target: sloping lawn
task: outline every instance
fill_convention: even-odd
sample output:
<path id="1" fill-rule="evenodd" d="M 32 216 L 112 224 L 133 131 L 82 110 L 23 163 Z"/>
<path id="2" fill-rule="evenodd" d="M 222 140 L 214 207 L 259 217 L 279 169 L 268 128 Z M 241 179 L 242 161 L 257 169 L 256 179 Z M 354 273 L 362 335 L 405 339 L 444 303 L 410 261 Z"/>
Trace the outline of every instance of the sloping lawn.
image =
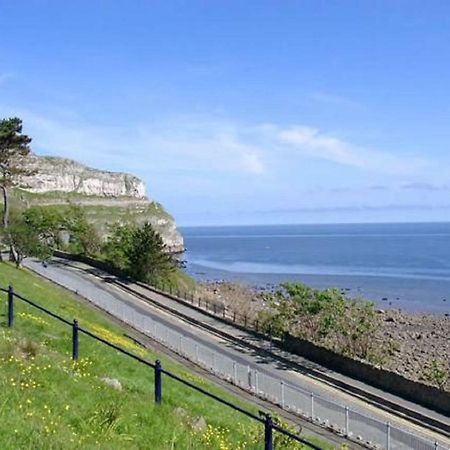
<path id="1" fill-rule="evenodd" d="M 0 293 L 0 300 L 2 315 L 0 325 L 0 435 L 2 449 L 182 449 L 263 449 L 263 427 L 239 413 L 219 404 L 213 400 L 166 377 L 163 380 L 163 403 L 155 406 L 153 398 L 153 370 L 80 333 L 80 357 L 77 363 L 71 361 L 71 328 L 19 300 L 15 299 L 15 322 L 12 330 L 6 327 L 6 294 Z M 17 292 L 69 320 L 77 318 L 81 326 L 153 362 L 158 357 L 129 339 L 122 328 L 111 322 L 106 315 L 79 301 L 70 293 L 22 269 L 16 269 L 8 263 L 0 263 L 0 287 L 5 288 L 11 283 Z M 164 358 L 160 358 L 165 368 L 255 413 L 255 408 L 222 391 L 217 387 Z M 302 448 L 291 442 L 277 442 L 276 450 Z M 110 386 L 118 380 L 120 386 Z"/>

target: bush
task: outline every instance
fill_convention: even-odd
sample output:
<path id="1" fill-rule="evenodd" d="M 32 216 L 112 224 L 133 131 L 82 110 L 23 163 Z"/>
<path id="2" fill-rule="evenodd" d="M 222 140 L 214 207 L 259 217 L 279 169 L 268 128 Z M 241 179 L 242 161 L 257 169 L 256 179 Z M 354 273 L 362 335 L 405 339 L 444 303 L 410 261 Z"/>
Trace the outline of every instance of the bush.
<path id="1" fill-rule="evenodd" d="M 150 224 L 147 223 L 140 227 L 136 225 L 115 225 L 112 230 L 111 234 L 103 248 L 104 255 L 107 261 L 115 267 L 131 276 L 134 279 L 152 284 L 157 283 L 166 278 L 174 271 L 176 266 L 171 254 L 167 250 L 160 235 L 156 232 Z"/>
<path id="2" fill-rule="evenodd" d="M 265 330 L 270 328 L 273 334 L 282 337 L 285 332 L 352 357 L 356 357 L 378 363 L 382 361 L 385 355 L 384 347 L 376 340 L 376 332 L 378 328 L 378 316 L 372 303 L 348 299 L 335 289 L 317 290 L 300 283 L 285 283 L 273 294 L 267 294 L 266 299 L 271 307 L 269 312 L 260 313 L 260 319 Z"/>
<path id="3" fill-rule="evenodd" d="M 431 362 L 425 370 L 425 379 L 434 384 L 440 389 L 445 389 L 450 376 L 443 362 L 436 360 L 432 360 Z"/>

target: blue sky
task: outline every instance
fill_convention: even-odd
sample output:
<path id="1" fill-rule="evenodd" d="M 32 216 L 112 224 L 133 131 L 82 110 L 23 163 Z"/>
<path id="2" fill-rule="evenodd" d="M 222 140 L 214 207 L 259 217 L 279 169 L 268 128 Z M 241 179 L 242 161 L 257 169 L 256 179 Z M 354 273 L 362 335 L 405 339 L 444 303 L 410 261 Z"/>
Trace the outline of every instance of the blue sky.
<path id="1" fill-rule="evenodd" d="M 450 220 L 450 1 L 317 1 L 218 1 L 36 1 L 0 1 L 2 51 L 0 55 L 0 116 L 22 116 L 26 132 L 32 136 L 35 153 L 66 156 L 99 168 L 132 172 L 145 180 L 149 196 L 163 203 L 181 225 L 212 224 L 293 223 Z"/>

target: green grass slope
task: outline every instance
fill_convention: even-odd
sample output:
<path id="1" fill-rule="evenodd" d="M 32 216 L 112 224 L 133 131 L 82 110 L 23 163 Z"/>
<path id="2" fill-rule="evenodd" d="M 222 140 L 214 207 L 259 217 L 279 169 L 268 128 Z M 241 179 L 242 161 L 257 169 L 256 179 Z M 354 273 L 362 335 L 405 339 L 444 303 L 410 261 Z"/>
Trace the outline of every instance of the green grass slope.
<path id="1" fill-rule="evenodd" d="M 199 449 L 262 449 L 263 430 L 261 425 L 197 392 L 167 378 L 163 377 L 163 403 L 155 406 L 153 399 L 153 370 L 140 364 L 84 335 L 80 334 L 80 360 L 74 364 L 71 359 L 71 328 L 16 299 L 15 300 L 15 321 L 13 329 L 6 328 L 6 315 L 2 314 L 0 329 L 0 432 L 2 449 Z M 158 356 L 139 346 L 125 335 L 125 331 L 91 306 L 81 302 L 68 292 L 22 269 L 18 270 L 7 263 L 0 263 L 0 286 L 5 287 L 11 282 L 16 291 L 69 320 L 77 318 L 81 326 L 151 361 Z M 162 357 L 163 367 L 235 403 L 255 412 L 254 408 L 225 393 L 219 388 Z M 206 430 L 197 431 L 191 426 L 197 416 L 203 416 L 208 425 Z M 101 380 L 102 376 L 120 380 L 122 391 L 115 389 Z M 302 448 L 296 444 L 279 441 L 276 450 Z M 2 311 L 6 311 L 6 294 L 1 294 Z M 183 408 L 187 415 L 180 411 L 176 408 Z"/>
<path id="2" fill-rule="evenodd" d="M 19 209 L 30 206 L 42 206 L 49 209 L 54 209 L 58 210 L 62 204 L 75 204 L 80 206 L 84 211 L 88 220 L 95 225 L 99 232 L 103 235 L 108 234 L 108 226 L 117 222 L 124 223 L 134 223 L 141 224 L 149 220 L 158 232 L 164 234 L 168 225 L 175 220 L 164 208 L 160 203 L 153 201 L 149 202 L 139 201 L 131 197 L 108 198 L 92 195 L 85 195 L 74 192 L 56 192 L 34 193 L 21 189 L 14 189 L 12 193 L 11 202 L 13 208 Z M 127 206 L 126 202 L 130 202 Z"/>

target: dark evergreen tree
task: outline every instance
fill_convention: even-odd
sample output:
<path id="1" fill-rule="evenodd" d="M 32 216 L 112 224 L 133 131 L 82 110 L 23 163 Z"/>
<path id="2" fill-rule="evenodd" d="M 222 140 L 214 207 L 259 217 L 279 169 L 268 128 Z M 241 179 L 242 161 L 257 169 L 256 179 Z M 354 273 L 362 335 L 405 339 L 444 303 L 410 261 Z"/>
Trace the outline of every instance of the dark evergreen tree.
<path id="1" fill-rule="evenodd" d="M 139 280 L 150 283 L 154 283 L 165 278 L 174 270 L 175 266 L 172 255 L 168 253 L 165 245 L 160 235 L 153 228 L 149 223 L 145 223 L 143 226 L 134 228 L 131 237 L 131 245 L 127 248 L 126 255 L 128 259 L 128 270 L 131 276 Z"/>

